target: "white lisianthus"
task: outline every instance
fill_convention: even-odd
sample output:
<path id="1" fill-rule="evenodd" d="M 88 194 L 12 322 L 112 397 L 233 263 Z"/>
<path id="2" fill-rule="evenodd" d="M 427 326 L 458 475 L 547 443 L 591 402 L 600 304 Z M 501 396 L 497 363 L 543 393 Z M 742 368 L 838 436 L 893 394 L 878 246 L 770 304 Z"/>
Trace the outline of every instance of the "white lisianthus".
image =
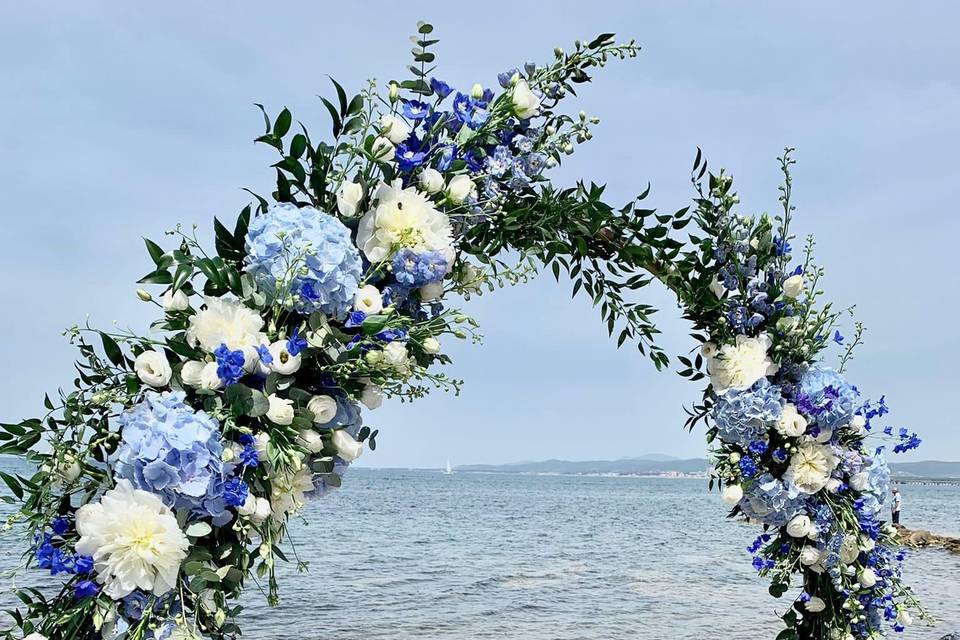
<path id="1" fill-rule="evenodd" d="M 338 406 L 336 400 L 330 396 L 326 395 L 318 395 L 312 397 L 308 403 L 307 408 L 314 416 L 313 421 L 317 424 L 326 424 L 333 420 L 338 411 Z"/>
<path id="2" fill-rule="evenodd" d="M 399 144 L 408 138 L 411 132 L 410 128 L 404 120 L 395 114 L 383 114 L 380 119 L 380 134 L 394 144 Z"/>
<path id="3" fill-rule="evenodd" d="M 336 202 L 339 213 L 346 218 L 353 218 L 357 213 L 358 207 L 363 197 L 363 188 L 361 184 L 353 182 L 342 182 L 336 192 Z"/>
<path id="4" fill-rule="evenodd" d="M 273 343 L 269 346 L 269 351 L 273 361 L 267 365 L 271 371 L 284 375 L 290 375 L 296 372 L 300 368 L 302 361 L 302 354 L 291 355 L 288 350 L 288 340 L 281 340 Z"/>
<path id="5" fill-rule="evenodd" d="M 62 481 L 68 484 L 73 482 L 80 476 L 82 469 L 75 456 L 69 453 L 64 455 L 62 459 L 58 460 L 53 466 L 52 473 Z"/>
<path id="6" fill-rule="evenodd" d="M 269 408 L 265 416 L 273 422 L 278 425 L 284 426 L 292 423 L 295 415 L 292 400 L 280 398 L 274 394 L 268 395 Z"/>
<path id="7" fill-rule="evenodd" d="M 485 280 L 485 275 L 484 271 L 469 263 L 464 265 L 459 275 L 458 281 L 462 290 L 466 293 L 479 293 L 481 290 L 481 286 Z"/>
<path id="8" fill-rule="evenodd" d="M 849 479 L 849 486 L 855 490 L 861 492 L 865 490 L 869 483 L 869 474 L 864 471 L 852 475 Z"/>
<path id="9" fill-rule="evenodd" d="M 795 329 L 799 324 L 799 320 L 795 315 L 790 317 L 784 317 L 777 321 L 777 327 L 781 332 L 785 333 L 789 333 Z"/>
<path id="10" fill-rule="evenodd" d="M 371 152 L 374 159 L 383 162 L 389 162 L 395 157 L 395 146 L 390 140 L 379 135 L 373 142 L 371 149 Z"/>
<path id="11" fill-rule="evenodd" d="M 310 429 L 303 429 L 298 432 L 297 442 L 311 453 L 315 454 L 321 452 L 324 446 L 323 439 L 317 432 Z"/>
<path id="12" fill-rule="evenodd" d="M 189 308 L 189 300 L 187 296 L 183 291 L 178 289 L 176 292 L 169 290 L 163 294 L 162 293 L 161 300 L 162 306 L 165 311 L 182 311 Z"/>
<path id="13" fill-rule="evenodd" d="M 144 383 L 155 388 L 162 388 L 169 384 L 172 374 L 172 369 L 164 353 L 158 350 L 144 351 L 136 357 L 134 364 L 134 368 L 140 380 Z"/>
<path id="14" fill-rule="evenodd" d="M 848 427 L 852 432 L 856 434 L 861 435 L 866 432 L 866 418 L 862 415 L 858 414 L 854 415 L 850 422 L 849 421 Z"/>
<path id="15" fill-rule="evenodd" d="M 808 545 L 803 547 L 800 553 L 800 561 L 803 566 L 812 566 L 817 564 L 821 558 L 821 552 L 816 546 Z"/>
<path id="16" fill-rule="evenodd" d="M 801 436 L 806 432 L 808 425 L 806 418 L 799 413 L 795 405 L 787 402 L 784 406 L 779 419 L 776 425 L 776 430 L 782 435 L 786 437 L 797 437 Z"/>
<path id="17" fill-rule="evenodd" d="M 381 387 L 373 384 L 366 384 L 362 391 L 360 399 L 361 403 L 369 409 L 372 410 L 379 408 L 382 404 L 383 400 L 383 392 Z"/>
<path id="18" fill-rule="evenodd" d="M 541 100 L 530 88 L 525 79 L 519 79 L 514 83 L 511 97 L 514 114 L 521 119 L 527 119 L 535 116 L 540 112 Z"/>
<path id="19" fill-rule="evenodd" d="M 446 190 L 447 197 L 453 204 L 460 204 L 466 201 L 471 195 L 475 195 L 476 191 L 476 186 L 469 176 L 462 174 L 453 177 L 448 184 Z"/>
<path id="20" fill-rule="evenodd" d="M 782 290 L 785 297 L 792 298 L 797 298 L 803 292 L 804 282 L 802 275 L 793 275 L 784 280 Z"/>
<path id="21" fill-rule="evenodd" d="M 702 344 L 701 349 L 701 354 L 704 358 L 708 359 L 712 358 L 717 354 L 718 350 L 717 345 L 713 342 L 708 341 Z"/>
<path id="22" fill-rule="evenodd" d="M 205 364 L 200 375 L 200 384 L 198 388 L 208 390 L 217 390 L 223 387 L 223 381 L 220 377 L 218 371 L 218 366 L 216 362 L 210 362 Z"/>
<path id="23" fill-rule="evenodd" d="M 913 620 L 911 614 L 905 609 L 898 612 L 897 619 L 903 626 L 907 626 L 911 625 Z"/>
<path id="24" fill-rule="evenodd" d="M 433 195 L 442 191 L 445 185 L 443 176 L 439 171 L 433 168 L 425 168 L 420 175 L 419 182 L 421 188 L 427 193 Z"/>
<path id="25" fill-rule="evenodd" d="M 182 365 L 180 372 L 180 377 L 184 385 L 196 388 L 201 387 L 202 375 L 203 370 L 208 363 L 201 361 L 188 361 Z"/>
<path id="26" fill-rule="evenodd" d="M 711 282 L 709 286 L 710 291 L 718 298 L 722 298 L 727 291 L 726 287 L 721 279 L 715 277 Z"/>
<path id="27" fill-rule="evenodd" d="M 80 537 L 75 546 L 77 553 L 93 557 L 97 574 L 97 581 L 104 585 L 104 592 L 116 601 L 138 589 L 160 597 L 172 590 L 177 582 L 180 566 L 189 548 L 189 541 L 179 527 L 174 513 L 154 494 L 133 488 L 129 481 L 121 479 L 114 488 L 104 493 L 99 502 L 86 504 L 76 511 L 76 528 Z"/>
<path id="28" fill-rule="evenodd" d="M 256 346 L 264 343 L 268 340 L 262 330 L 264 321 L 256 311 L 246 307 L 236 300 L 206 296 L 204 300 L 205 308 L 199 311 L 191 317 L 187 331 L 187 340 L 194 345 L 198 345 L 210 354 L 223 344 L 232 350 L 244 350 L 245 358 L 256 363 Z"/>
<path id="29" fill-rule="evenodd" d="M 876 573 L 870 568 L 863 568 L 858 575 L 858 581 L 861 586 L 865 588 L 870 588 L 874 586 L 878 579 Z"/>
<path id="30" fill-rule="evenodd" d="M 404 374 L 409 371 L 409 356 L 406 344 L 396 341 L 389 343 L 383 347 L 382 352 L 385 363 L 399 373 Z"/>
<path id="31" fill-rule="evenodd" d="M 313 490 L 312 474 L 308 466 L 302 466 L 299 470 L 286 472 L 272 477 L 271 482 L 272 492 L 270 501 L 272 512 L 275 517 L 281 518 L 285 515 L 295 513 L 302 509 L 305 503 L 305 493 Z"/>
<path id="32" fill-rule="evenodd" d="M 236 509 L 240 515 L 245 517 L 255 524 L 261 524 L 271 514 L 272 510 L 269 499 L 254 496 L 252 493 L 248 493 L 245 503 Z"/>
<path id="33" fill-rule="evenodd" d="M 792 453 L 788 468 L 783 477 L 788 482 L 804 493 L 811 494 L 816 493 L 825 487 L 830 478 L 831 474 L 838 465 L 839 460 L 829 445 L 822 445 L 811 439 L 807 439 L 798 445 L 796 452 Z"/>
<path id="34" fill-rule="evenodd" d="M 721 394 L 730 389 L 741 390 L 748 389 L 761 378 L 776 373 L 778 366 L 768 357 L 768 351 L 772 343 L 766 333 L 753 338 L 742 335 L 737 336 L 735 344 L 721 347 L 716 356 L 708 361 L 708 368 L 715 393 Z"/>
<path id="35" fill-rule="evenodd" d="M 395 180 L 391 185 L 381 183 L 375 195 L 376 206 L 366 213 L 361 220 L 357 234 L 357 243 L 368 259 L 375 264 L 387 259 L 397 247 L 405 247 L 417 252 L 438 251 L 448 259 L 448 263 L 453 264 L 452 231 L 448 217 L 436 209 L 430 201 L 414 188 L 403 189 L 401 180 Z"/>
<path id="36" fill-rule="evenodd" d="M 855 562 L 859 556 L 860 552 L 858 541 L 856 537 L 848 535 L 844 537 L 839 553 L 840 560 L 845 564 L 849 565 Z"/>
<path id="37" fill-rule="evenodd" d="M 433 355 L 439 353 L 441 349 L 440 342 L 436 338 L 432 337 L 428 337 L 423 340 L 422 346 L 425 353 Z"/>
<path id="38" fill-rule="evenodd" d="M 354 298 L 354 309 L 363 312 L 368 315 L 380 313 L 383 308 L 383 299 L 382 294 L 376 286 L 368 284 L 359 289 Z"/>
<path id="39" fill-rule="evenodd" d="M 254 447 L 258 454 L 260 460 L 264 461 L 268 460 L 268 446 L 270 442 L 270 437 L 268 433 L 264 432 L 260 432 L 254 436 Z"/>
<path id="40" fill-rule="evenodd" d="M 808 536 L 812 528 L 810 518 L 805 515 L 801 514 L 793 517 L 787 524 L 786 529 L 789 536 L 796 538 L 804 538 Z"/>
<path id="41" fill-rule="evenodd" d="M 424 285 L 419 288 L 420 299 L 424 302 L 429 302 L 441 298 L 444 291 L 444 286 L 442 282 L 433 282 Z"/>
<path id="42" fill-rule="evenodd" d="M 363 444 L 355 439 L 343 429 L 334 430 L 331 436 L 332 443 L 337 450 L 340 457 L 349 462 L 356 460 L 363 453 Z"/>
<path id="43" fill-rule="evenodd" d="M 833 430 L 826 428 L 820 428 L 819 431 L 815 437 L 815 441 L 822 444 L 826 443 L 830 441 L 833 435 Z"/>
<path id="44" fill-rule="evenodd" d="M 742 487 L 739 485 L 734 484 L 725 486 L 722 496 L 723 501 L 728 505 L 732 506 L 738 504 L 743 497 L 744 493 Z"/>
<path id="45" fill-rule="evenodd" d="M 811 613 L 815 613 L 822 612 L 826 608 L 826 604 L 820 597 L 812 596 L 804 605 L 805 610 Z"/>

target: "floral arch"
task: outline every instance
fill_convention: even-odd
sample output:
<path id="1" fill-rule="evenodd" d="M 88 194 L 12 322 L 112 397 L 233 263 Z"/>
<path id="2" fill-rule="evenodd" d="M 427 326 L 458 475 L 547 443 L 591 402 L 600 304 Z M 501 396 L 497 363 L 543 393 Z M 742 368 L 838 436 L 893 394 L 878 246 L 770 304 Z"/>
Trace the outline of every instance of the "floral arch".
<path id="1" fill-rule="evenodd" d="M 145 240 L 152 266 L 137 295 L 161 311 L 151 337 L 75 326 L 68 334 L 81 353 L 74 387 L 45 398 L 45 416 L 0 426 L 0 452 L 23 456 L 38 468 L 31 477 L 0 473 L 22 508 L 15 517 L 31 532 L 23 563 L 64 579 L 58 593 L 25 588 L 8 638 L 59 639 L 231 638 L 239 632 L 234 601 L 251 575 L 265 580 L 271 604 L 279 598 L 274 563 L 285 558 L 282 547 L 288 517 L 302 509 L 306 500 L 340 486 L 348 465 L 377 439 L 360 415 L 391 396 L 411 401 L 434 389 L 459 389 L 459 382 L 434 369 L 448 362 L 442 341 L 470 338 L 477 325 L 448 301 L 519 280 L 532 268 L 571 279 L 574 293 L 589 296 L 618 346 L 632 343 L 661 370 L 671 361 L 655 340 L 654 309 L 636 300 L 635 292 L 657 279 L 676 294 L 700 350 L 677 358 L 682 376 L 707 383 L 701 399 L 689 410 L 688 429 L 704 424 L 716 468 L 711 481 L 736 515 L 750 518 L 763 528 L 751 549 L 755 571 L 769 579 L 771 596 L 789 596 L 779 640 L 880 637 L 886 628 L 903 629 L 919 606 L 899 579 L 902 553 L 880 514 L 890 476 L 880 448 L 867 439 L 886 434 L 898 452 L 918 445 L 916 434 L 881 427 L 885 400 L 869 401 L 841 375 L 863 333 L 859 324 L 846 342 L 836 327 L 846 311 L 819 302 L 822 271 L 812 260 L 812 239 L 798 260 L 791 249 L 791 149 L 783 153 L 780 215 L 739 215 L 731 177 L 710 173 L 699 151 L 693 166 L 694 205 L 666 215 L 644 207 L 645 193 L 620 209 L 603 202 L 604 188 L 593 183 L 558 189 L 547 179 L 549 171 L 590 137 L 597 118 L 560 112 L 560 102 L 607 62 L 637 56 L 635 43 L 617 44 L 610 33 L 556 52 L 551 62 L 501 72 L 497 91 L 479 85 L 458 92 L 433 75 L 432 26 L 419 23 L 408 80 L 389 83 L 383 96 L 373 81 L 352 98 L 335 80 L 333 99 L 321 98 L 332 120 L 332 136 L 319 140 L 286 109 L 271 119 L 264 110 L 265 133 L 256 140 L 277 149 L 276 190 L 267 198 L 259 196 L 229 224 L 215 219 L 215 252 L 205 251 L 194 234 L 177 227 L 170 248 Z M 841 345 L 838 369 L 821 364 L 820 354 L 833 343 Z M 521 256 L 518 264 L 504 263 L 506 253 Z"/>

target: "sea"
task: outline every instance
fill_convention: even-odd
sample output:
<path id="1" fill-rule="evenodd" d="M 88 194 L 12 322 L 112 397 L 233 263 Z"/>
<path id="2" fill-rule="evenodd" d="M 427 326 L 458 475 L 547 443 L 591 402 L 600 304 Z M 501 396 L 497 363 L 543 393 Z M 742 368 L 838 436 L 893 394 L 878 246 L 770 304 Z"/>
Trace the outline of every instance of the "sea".
<path id="1" fill-rule="evenodd" d="M 673 640 L 773 640 L 782 627 L 778 617 L 790 603 L 769 596 L 766 581 L 755 574 L 746 548 L 759 531 L 756 527 L 728 520 L 717 492 L 709 493 L 704 479 L 493 474 L 351 468 L 342 489 L 311 503 L 303 518 L 290 528 L 295 554 L 309 565 L 303 573 L 293 564 L 280 567 L 281 604 L 271 609 L 254 583 L 248 587 L 240 620 L 246 638 L 257 640 L 315 639 L 332 640 L 374 639 Z M 960 629 L 960 557 L 936 549 L 910 551 L 905 564 L 905 577 L 936 621 L 934 627 L 917 623 L 897 638 L 933 640 Z M 960 537 L 960 485 L 902 485 L 905 525 Z M 7 585 L 25 541 L 15 530 L 0 538 L 0 565 Z M 34 569 L 17 574 L 18 585 L 49 584 Z M 1 608 L 16 606 L 8 587 L 0 596 Z"/>

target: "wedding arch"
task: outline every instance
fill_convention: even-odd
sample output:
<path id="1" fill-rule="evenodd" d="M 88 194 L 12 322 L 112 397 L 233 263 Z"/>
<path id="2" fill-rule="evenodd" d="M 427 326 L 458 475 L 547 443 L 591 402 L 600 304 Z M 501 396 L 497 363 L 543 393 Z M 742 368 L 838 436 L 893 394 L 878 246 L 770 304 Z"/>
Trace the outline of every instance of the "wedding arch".
<path id="1" fill-rule="evenodd" d="M 45 398 L 46 415 L 0 426 L 0 452 L 22 456 L 37 467 L 33 475 L 0 474 L 21 507 L 15 517 L 31 534 L 23 563 L 63 578 L 59 592 L 23 588 L 8 639 L 226 638 L 239 633 L 235 600 L 249 577 L 264 581 L 271 604 L 279 597 L 274 563 L 282 559 L 287 520 L 312 497 L 340 486 L 348 465 L 367 447 L 375 449 L 377 432 L 363 425 L 361 409 L 375 410 L 387 396 L 411 401 L 435 389 L 458 390 L 460 383 L 435 369 L 448 362 L 442 342 L 475 336 L 476 322 L 448 304 L 544 270 L 573 282 L 573 295 L 589 296 L 618 347 L 630 342 L 660 370 L 671 360 L 657 344 L 654 310 L 635 296 L 655 279 L 673 291 L 692 327 L 698 350 L 676 357 L 682 376 L 707 383 L 700 400 L 688 412 L 687 428 L 704 425 L 714 467 L 709 488 L 719 488 L 734 517 L 747 517 L 763 528 L 750 548 L 754 570 L 770 579 L 772 597 L 790 595 L 779 640 L 873 638 L 908 624 L 919 606 L 899 577 L 903 553 L 880 515 L 890 480 L 882 449 L 868 439 L 887 437 L 897 452 L 918 446 L 917 434 L 882 427 L 885 400 L 870 401 L 841 375 L 863 334 L 860 324 L 846 340 L 838 329 L 846 312 L 821 301 L 821 268 L 812 261 L 812 239 L 796 260 L 791 244 L 791 149 L 784 151 L 779 215 L 741 215 L 730 175 L 710 173 L 699 151 L 693 166 L 694 205 L 668 215 L 644 207 L 646 191 L 624 207 L 611 207 L 598 183 L 556 188 L 546 175 L 591 136 L 597 117 L 559 111 L 562 101 L 609 61 L 635 57 L 640 48 L 607 34 L 554 53 L 553 61 L 500 72 L 497 90 L 479 85 L 457 91 L 435 75 L 432 26 L 419 22 L 407 79 L 380 88 L 374 81 L 353 97 L 334 80 L 332 99 L 321 98 L 333 124 L 330 137 L 313 134 L 285 108 L 272 118 L 261 106 L 266 130 L 256 141 L 277 149 L 275 192 L 258 197 L 228 224 L 215 218 L 215 251 L 207 252 L 192 231 L 177 227 L 170 247 L 145 240 L 152 266 L 137 294 L 161 312 L 149 336 L 76 326 L 67 333 L 80 352 L 74 387 Z M 838 368 L 823 365 L 821 353 L 839 344 Z"/>

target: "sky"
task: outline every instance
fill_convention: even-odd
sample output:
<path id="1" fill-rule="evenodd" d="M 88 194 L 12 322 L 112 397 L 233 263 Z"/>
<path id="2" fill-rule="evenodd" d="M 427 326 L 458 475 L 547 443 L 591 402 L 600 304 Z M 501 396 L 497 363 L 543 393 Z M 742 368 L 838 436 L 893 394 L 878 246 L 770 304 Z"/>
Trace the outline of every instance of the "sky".
<path id="1" fill-rule="evenodd" d="M 327 130 L 324 110 L 316 95 L 330 90 L 325 73 L 357 92 L 367 78 L 403 77 L 416 20 L 425 18 L 436 26 L 439 77 L 459 86 L 496 85 L 496 73 L 529 60 L 549 61 L 553 47 L 612 30 L 644 47 L 638 59 L 609 65 L 568 106 L 602 118 L 594 138 L 552 175 L 562 185 L 581 178 L 607 183 L 609 200 L 623 203 L 652 183 L 651 204 L 671 213 L 690 202 L 689 168 L 699 145 L 713 166 L 734 174 L 745 213 L 773 212 L 777 207 L 778 157 L 785 145 L 797 147 L 794 187 L 797 233 L 816 235 L 818 261 L 828 269 L 825 292 L 838 305 L 856 304 L 868 339 L 849 369 L 849 376 L 870 398 L 886 394 L 893 424 L 920 431 L 926 445 L 901 459 L 960 459 L 960 430 L 948 399 L 956 397 L 960 266 L 954 255 L 960 221 L 955 210 L 956 151 L 960 144 L 960 41 L 954 33 L 960 14 L 957 3 L 833 2 L 780 3 L 662 1 L 514 3 L 363 2 L 344 10 L 316 2 L 131 3 L 118 1 L 4 3 L 0 8 L 0 216 L 2 220 L 0 346 L 0 421 L 12 421 L 41 413 L 43 392 L 71 383 L 73 352 L 60 332 L 86 318 L 105 328 L 115 321 L 144 332 L 156 308 L 137 301 L 134 282 L 150 269 L 140 236 L 158 239 L 177 223 L 196 224 L 207 238 L 214 215 L 231 220 L 249 199 L 242 187 L 269 193 L 274 155 L 251 140 L 263 131 L 257 101 L 274 113 L 286 105 L 313 131 Z M 466 382 L 460 397 L 440 394 L 409 405 L 391 401 L 365 418 L 380 433 L 377 451 L 360 458 L 364 465 L 421 467 L 547 459 L 610 459 L 658 452 L 686 458 L 705 455 L 703 433 L 683 430 L 684 406 L 695 402 L 702 390 L 669 371 L 659 373 L 630 347 L 617 350 L 588 300 L 570 298 L 570 285 L 545 275 L 535 282 L 471 299 L 462 307 L 483 325 L 484 345 L 444 344 L 454 361 L 448 372 Z M 658 307 L 663 346 L 676 355 L 694 346 L 668 292 L 651 288 L 642 299 Z"/>

